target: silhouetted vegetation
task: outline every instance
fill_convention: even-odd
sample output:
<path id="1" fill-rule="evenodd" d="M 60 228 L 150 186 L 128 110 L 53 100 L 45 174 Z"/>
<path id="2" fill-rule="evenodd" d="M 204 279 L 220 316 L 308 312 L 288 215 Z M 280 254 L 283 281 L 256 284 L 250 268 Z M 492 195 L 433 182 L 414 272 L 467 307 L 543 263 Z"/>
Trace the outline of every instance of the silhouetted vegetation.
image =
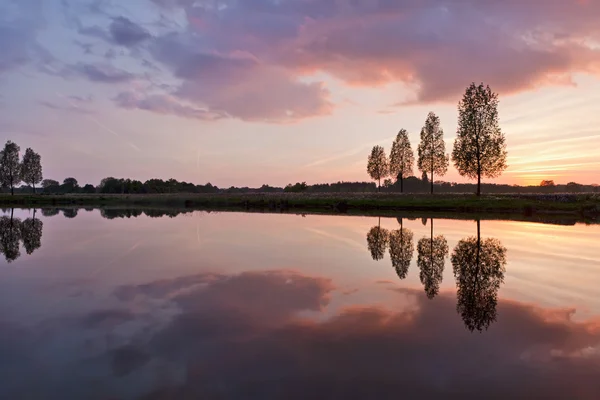
<path id="1" fill-rule="evenodd" d="M 403 185 L 404 179 L 413 175 L 414 157 L 407 131 L 405 129 L 401 129 L 393 143 L 390 158 L 390 166 L 389 168 L 391 176 L 396 178 L 400 183 L 400 192 L 403 192 Z M 385 185 L 386 187 L 390 187 L 392 185 Z"/>
<path id="2" fill-rule="evenodd" d="M 386 155 L 385 150 L 380 146 L 374 146 L 370 155 L 369 156 L 367 166 L 367 171 L 370 177 L 374 180 L 378 181 L 378 189 L 380 192 L 381 186 L 381 180 L 388 176 L 389 172 L 389 162 Z"/>
<path id="3" fill-rule="evenodd" d="M 389 233 L 387 229 L 381 228 L 379 219 L 379 224 L 371 228 L 367 235 L 367 245 L 373 259 L 377 261 L 383 259 L 387 246 L 389 242 Z"/>
<path id="4" fill-rule="evenodd" d="M 440 125 L 440 119 L 432 112 L 430 112 L 421 131 L 421 140 L 418 149 L 418 157 L 417 164 L 420 171 L 431 175 L 431 193 L 434 193 L 434 180 L 435 176 L 443 176 L 446 174 L 449 162 L 448 155 L 445 154 L 445 143 L 443 137 L 443 130 Z"/>
<path id="5" fill-rule="evenodd" d="M 400 225 L 400 229 L 391 231 L 389 235 L 389 253 L 392 264 L 397 274 L 400 279 L 405 279 L 407 275 L 414 252 L 413 235 L 412 231 L 406 228 L 403 228 L 402 222 L 402 218 L 397 218 Z"/>
<path id="6" fill-rule="evenodd" d="M 15 143 L 11 141 L 7 141 L 4 147 L 0 152 L 0 182 L 3 188 L 9 188 L 12 194 L 14 194 L 14 189 L 21 181 L 21 164 L 19 160 L 19 155 L 20 147 Z"/>
<path id="7" fill-rule="evenodd" d="M 480 233 L 480 221 L 477 219 L 477 236 L 462 239 L 455 248 L 451 257 L 457 288 L 457 310 L 461 315 L 468 329 L 481 331 L 488 328 L 490 324 L 496 320 L 497 295 L 500 287 L 504 280 L 507 250 L 498 239 L 490 238 L 482 240 Z"/>
<path id="8" fill-rule="evenodd" d="M 443 272 L 445 264 L 445 259 L 448 254 L 448 246 L 447 241 L 443 235 L 434 236 L 434 228 L 433 219 L 430 219 L 430 226 L 431 232 L 429 238 L 424 237 L 420 239 L 417 245 L 417 249 L 418 255 L 417 264 L 420 270 L 420 279 L 424 287 L 426 295 L 430 299 L 434 298 L 439 292 L 439 288 L 443 278 Z"/>
<path id="9" fill-rule="evenodd" d="M 459 104 L 459 114 L 457 135 L 452 154 L 454 165 L 460 174 L 471 179 L 477 179 L 477 196 L 481 194 L 481 177 L 493 178 L 498 177 L 507 167 L 506 161 L 507 155 L 505 138 L 499 127 L 498 112 L 498 95 L 492 92 L 489 86 L 481 84 L 477 86 L 473 83 L 467 88 L 463 98 Z"/>
<path id="10" fill-rule="evenodd" d="M 4 216 L 0 217 L 0 253 L 4 255 L 5 259 L 9 263 L 19 258 L 21 254 L 20 249 L 20 243 L 22 242 L 27 254 L 31 254 L 41 246 L 41 241 L 43 226 L 43 222 L 35 217 L 35 209 L 33 212 L 33 217 L 24 220 L 14 217 L 14 210 L 11 209 L 10 216 Z"/>

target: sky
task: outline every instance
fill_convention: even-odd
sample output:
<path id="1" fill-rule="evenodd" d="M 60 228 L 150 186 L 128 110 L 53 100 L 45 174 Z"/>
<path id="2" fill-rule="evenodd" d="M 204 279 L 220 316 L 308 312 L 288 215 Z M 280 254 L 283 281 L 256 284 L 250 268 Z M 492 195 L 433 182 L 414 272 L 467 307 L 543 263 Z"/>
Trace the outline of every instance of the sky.
<path id="1" fill-rule="evenodd" d="M 500 96 L 500 126 L 506 136 L 509 168 L 493 182 L 513 184 L 537 184 L 545 178 L 558 182 L 600 183 L 600 15 L 600 1 L 593 0 L 273 0 L 0 0 L 0 141 L 14 140 L 23 150 L 29 146 L 41 154 L 45 178 L 60 180 L 72 175 L 82 183 L 98 184 L 106 176 L 140 179 L 171 178 L 202 184 L 209 182 L 220 187 L 274 185 L 300 182 L 369 181 L 365 162 L 372 146 L 381 144 L 388 152 L 399 129 L 407 129 L 414 150 L 429 110 L 439 115 L 449 154 L 456 134 L 458 102 L 470 82 L 487 83 Z M 443 181 L 466 182 L 452 166 Z"/>

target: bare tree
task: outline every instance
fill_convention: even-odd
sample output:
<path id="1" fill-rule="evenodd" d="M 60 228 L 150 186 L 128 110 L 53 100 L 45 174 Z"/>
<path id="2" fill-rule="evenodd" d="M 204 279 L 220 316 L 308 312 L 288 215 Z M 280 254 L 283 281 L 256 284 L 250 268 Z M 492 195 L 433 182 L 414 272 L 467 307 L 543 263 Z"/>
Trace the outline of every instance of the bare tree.
<path id="1" fill-rule="evenodd" d="M 384 148 L 380 146 L 374 146 L 371 153 L 368 158 L 367 171 L 373 180 L 379 181 L 378 189 L 380 192 L 381 184 L 381 180 L 389 175 L 389 165 L 387 157 Z"/>
<path id="2" fill-rule="evenodd" d="M 434 185 L 434 175 L 442 176 L 446 174 L 448 167 L 449 159 L 445 152 L 445 144 L 443 138 L 443 130 L 440 126 L 440 119 L 432 112 L 430 112 L 424 125 L 421 131 L 421 141 L 418 147 L 418 167 L 420 171 L 431 174 L 431 193 L 433 193 Z"/>
<path id="3" fill-rule="evenodd" d="M 401 192 L 403 192 L 403 182 L 404 178 L 413 175 L 414 155 L 411 146 L 407 131 L 405 129 L 401 129 L 393 143 L 390 156 L 390 173 L 392 177 L 396 177 L 400 182 Z"/>
<path id="4" fill-rule="evenodd" d="M 42 182 L 43 176 L 42 174 L 41 157 L 38 153 L 34 152 L 31 148 L 27 148 L 23 157 L 21 168 L 21 177 L 22 181 L 28 184 L 31 184 L 33 188 L 33 192 L 35 193 L 35 184 Z"/>
<path id="5" fill-rule="evenodd" d="M 494 178 L 500 176 L 507 167 L 507 154 L 505 138 L 499 127 L 498 110 L 498 95 L 492 91 L 488 85 L 484 87 L 483 83 L 477 86 L 473 82 L 467 89 L 458 106 L 459 114 L 457 136 L 453 148 L 452 157 L 455 167 L 461 175 L 473 179 L 477 178 L 477 196 L 481 195 L 481 177 Z"/>
<path id="6" fill-rule="evenodd" d="M 14 186 L 18 185 L 21 181 L 20 174 L 21 165 L 19 159 L 19 155 L 20 147 L 15 143 L 10 140 L 6 142 L 4 149 L 0 153 L 0 182 L 3 187 L 9 187 L 11 190 L 11 194 L 14 194 Z"/>

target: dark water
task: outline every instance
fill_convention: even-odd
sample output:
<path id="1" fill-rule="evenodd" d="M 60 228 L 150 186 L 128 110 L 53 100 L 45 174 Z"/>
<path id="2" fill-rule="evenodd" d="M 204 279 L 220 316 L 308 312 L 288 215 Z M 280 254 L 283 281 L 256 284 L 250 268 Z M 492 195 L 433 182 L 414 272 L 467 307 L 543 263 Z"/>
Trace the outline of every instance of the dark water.
<path id="1" fill-rule="evenodd" d="M 192 212 L 178 215 L 158 212 L 79 210 L 17 210 L 5 210 L 0 226 L 0 399 L 399 399 L 600 399 L 600 225 L 567 226 L 520 222 L 327 216 Z"/>

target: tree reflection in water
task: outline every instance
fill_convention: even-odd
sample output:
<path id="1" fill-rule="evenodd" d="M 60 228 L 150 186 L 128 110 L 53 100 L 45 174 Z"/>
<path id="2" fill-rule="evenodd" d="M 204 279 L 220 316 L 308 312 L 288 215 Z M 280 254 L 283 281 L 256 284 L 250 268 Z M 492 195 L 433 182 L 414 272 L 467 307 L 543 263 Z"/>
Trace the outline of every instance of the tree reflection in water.
<path id="1" fill-rule="evenodd" d="M 481 240 L 480 231 L 480 221 L 477 219 L 477 237 L 469 237 L 461 240 L 454 249 L 451 259 L 457 286 L 457 311 L 461 316 L 468 329 L 472 331 L 476 330 L 481 331 L 485 328 L 487 330 L 491 323 L 497 320 L 497 293 L 504 280 L 507 250 L 498 239 L 490 238 Z"/>
<path id="2" fill-rule="evenodd" d="M 407 228 L 403 228 L 402 218 L 397 218 L 400 225 L 400 229 L 391 231 L 389 238 L 389 253 L 392 264 L 397 274 L 400 279 L 405 279 L 407 275 L 414 252 L 413 232 Z"/>
<path id="3" fill-rule="evenodd" d="M 377 261 L 383 259 L 387 246 L 389 242 L 389 232 L 385 228 L 381 228 L 380 223 L 380 217 L 379 222 L 377 226 L 373 226 L 370 230 L 367 235 L 367 245 L 373 259 Z"/>
<path id="4" fill-rule="evenodd" d="M 447 241 L 443 235 L 434 236 L 434 228 L 433 219 L 431 219 L 430 224 L 431 231 L 429 239 L 425 237 L 419 240 L 417 247 L 418 255 L 417 264 L 420 269 L 420 279 L 424 287 L 426 295 L 430 299 L 434 298 L 439 292 L 439 288 L 443 278 L 443 272 L 445 264 L 445 259 L 449 251 Z"/>

